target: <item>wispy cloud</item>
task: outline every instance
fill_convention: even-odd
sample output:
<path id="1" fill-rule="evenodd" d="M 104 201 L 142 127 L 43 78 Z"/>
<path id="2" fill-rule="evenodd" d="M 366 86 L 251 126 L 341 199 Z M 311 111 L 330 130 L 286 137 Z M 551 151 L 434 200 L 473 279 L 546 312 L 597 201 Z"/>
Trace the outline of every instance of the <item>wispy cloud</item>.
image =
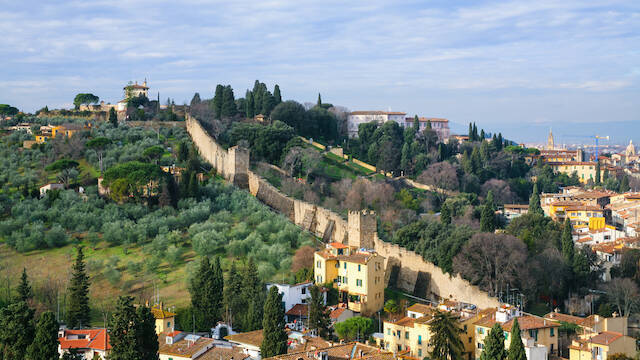
<path id="1" fill-rule="evenodd" d="M 516 118 L 532 122 L 542 119 L 567 121 L 576 118 L 608 119 L 612 114 L 620 120 L 639 120 L 640 107 L 630 100 L 640 98 L 638 67 L 640 60 L 640 3 L 632 0 L 568 0 L 452 2 L 380 1 L 345 1 L 303 2 L 290 0 L 252 1 L 248 0 L 224 1 L 191 0 L 176 2 L 166 0 L 64 1 L 5 2 L 0 13 L 0 52 L 4 53 L 0 100 L 30 110 L 67 104 L 78 91 L 91 91 L 110 102 L 119 100 L 123 83 L 150 77 L 152 90 L 180 101 L 191 98 L 194 91 L 210 97 L 216 83 L 231 83 L 240 97 L 256 77 L 271 84 L 278 82 L 286 97 L 306 101 L 321 91 L 326 99 L 353 108 L 393 108 L 426 115 L 437 114 L 459 122 L 474 121 L 499 124 Z"/>

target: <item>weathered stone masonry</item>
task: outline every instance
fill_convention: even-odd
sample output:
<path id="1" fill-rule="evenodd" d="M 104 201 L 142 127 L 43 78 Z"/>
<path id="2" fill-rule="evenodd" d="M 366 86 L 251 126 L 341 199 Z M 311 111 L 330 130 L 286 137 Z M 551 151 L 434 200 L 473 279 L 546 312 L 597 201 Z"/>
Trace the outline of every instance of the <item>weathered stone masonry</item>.
<path id="1" fill-rule="evenodd" d="M 454 276 L 445 273 L 432 263 L 425 261 L 420 255 L 393 244 L 383 242 L 378 238 L 375 213 L 366 210 L 360 211 L 350 211 L 346 220 L 333 211 L 303 201 L 290 198 L 249 169 L 250 153 L 248 149 L 236 146 L 226 150 L 214 141 L 196 120 L 187 115 L 186 124 L 187 130 L 203 158 L 210 163 L 223 178 L 241 188 L 249 190 L 251 194 L 267 205 L 285 215 L 294 223 L 318 236 L 326 242 L 333 241 L 375 250 L 385 258 L 385 281 L 387 285 L 391 282 L 395 287 L 424 298 L 450 298 L 474 304 L 481 308 L 499 306 L 498 300 L 490 296 L 458 275 Z"/>

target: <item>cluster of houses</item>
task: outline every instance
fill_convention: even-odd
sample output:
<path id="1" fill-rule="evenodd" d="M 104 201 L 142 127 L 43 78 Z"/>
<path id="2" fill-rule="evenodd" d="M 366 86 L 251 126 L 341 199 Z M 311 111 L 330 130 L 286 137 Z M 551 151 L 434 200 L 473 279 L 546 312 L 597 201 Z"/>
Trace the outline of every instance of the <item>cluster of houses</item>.
<path id="1" fill-rule="evenodd" d="M 80 131 L 90 128 L 90 124 L 81 125 L 83 124 L 70 123 L 58 125 L 46 125 L 40 126 L 36 134 L 33 134 L 33 127 L 36 125 L 29 123 L 19 123 L 19 124 L 6 128 L 10 131 L 25 131 L 27 134 L 34 135 L 33 140 L 26 140 L 22 143 L 24 148 L 31 148 L 33 145 L 38 144 L 46 143 L 48 140 L 62 137 L 70 138 L 71 137 Z"/>
<path id="2" fill-rule="evenodd" d="M 478 309 L 475 305 L 447 299 L 436 304 L 416 303 L 378 323 L 371 338 L 355 342 L 334 342 L 314 336 L 307 326 L 309 311 L 310 291 L 313 281 L 296 284 L 268 284 L 267 288 L 276 287 L 281 295 L 285 314 L 288 349 L 286 354 L 275 356 L 273 360 L 329 360 L 329 358 L 345 360 L 421 360 L 429 355 L 433 333 L 431 327 L 436 312 L 449 312 L 456 317 L 461 331 L 459 335 L 464 347 L 464 359 L 479 359 L 484 347 L 485 338 L 496 323 L 504 330 L 505 348 L 509 348 L 512 328 L 517 318 L 528 360 L 545 360 L 559 358 L 574 360 L 592 359 L 605 360 L 611 354 L 624 354 L 631 357 L 636 355 L 636 342 L 628 333 L 628 318 L 614 315 L 609 318 L 594 315 L 583 317 L 561 314 L 557 310 L 541 317 L 523 312 L 517 307 L 506 304 L 496 308 Z M 384 307 L 376 294 L 383 289 L 383 257 L 371 250 L 355 248 L 338 243 L 331 243 L 315 253 L 315 282 L 322 284 L 332 283 L 339 293 L 338 305 L 330 306 L 331 327 L 354 316 L 373 316 Z M 175 330 L 175 313 L 166 310 L 161 303 L 152 307 L 159 344 L 159 359 L 164 360 L 230 360 L 261 360 L 260 346 L 264 335 L 262 329 L 238 334 L 227 324 L 220 322 L 207 334 L 198 334 Z M 108 332 L 104 329 L 69 330 L 62 328 L 59 334 L 59 354 L 74 349 L 88 359 L 98 356 L 104 360 L 110 349 Z M 322 293 L 326 302 L 326 288 Z"/>
<path id="3" fill-rule="evenodd" d="M 598 257 L 604 270 L 603 280 L 610 280 L 609 268 L 619 264 L 624 251 L 631 249 L 640 249 L 640 193 L 633 192 L 621 193 L 604 190 L 585 190 L 579 187 L 565 187 L 558 193 L 541 193 L 540 198 L 541 206 L 545 214 L 556 221 L 563 222 L 568 218 L 572 226 L 573 239 L 577 246 L 589 246 Z M 501 213 L 508 222 L 528 212 L 528 205 L 512 204 L 505 204 Z"/>

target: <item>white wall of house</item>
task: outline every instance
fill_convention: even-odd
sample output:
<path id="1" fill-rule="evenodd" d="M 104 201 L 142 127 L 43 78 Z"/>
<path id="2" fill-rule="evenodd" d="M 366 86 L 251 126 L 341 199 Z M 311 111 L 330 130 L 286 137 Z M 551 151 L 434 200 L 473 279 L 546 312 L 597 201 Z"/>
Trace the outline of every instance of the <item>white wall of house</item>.
<path id="1" fill-rule="evenodd" d="M 282 284 L 267 284 L 267 291 L 273 286 L 277 286 L 279 294 L 282 294 L 282 300 L 284 304 L 285 312 L 289 310 L 297 304 L 306 304 L 310 296 L 309 288 L 313 285 L 312 281 L 307 283 L 297 284 L 296 285 Z"/>

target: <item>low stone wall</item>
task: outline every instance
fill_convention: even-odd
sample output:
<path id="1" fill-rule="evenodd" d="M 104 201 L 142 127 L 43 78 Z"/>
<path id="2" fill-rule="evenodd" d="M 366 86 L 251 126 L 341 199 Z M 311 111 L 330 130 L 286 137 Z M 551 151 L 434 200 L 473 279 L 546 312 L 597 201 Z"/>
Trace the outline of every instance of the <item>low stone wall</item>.
<path id="1" fill-rule="evenodd" d="M 293 222 L 295 222 L 294 209 L 294 200 L 281 193 L 278 189 L 271 185 L 268 181 L 251 171 L 248 172 L 249 184 L 249 190 L 251 194 L 267 205 L 281 213 L 287 217 Z"/>
<path id="2" fill-rule="evenodd" d="M 367 163 L 361 161 L 355 158 L 352 158 L 352 161 L 360 166 L 361 166 L 367 169 L 375 172 L 377 171 L 376 167 Z"/>
<path id="3" fill-rule="evenodd" d="M 417 182 L 405 177 L 399 177 L 401 178 L 397 178 L 397 180 L 402 181 L 406 184 L 412 187 L 419 189 L 440 193 L 449 196 L 454 196 L 458 194 L 458 192 L 439 188 L 434 186 L 424 184 Z"/>
<path id="4" fill-rule="evenodd" d="M 489 295 L 458 275 L 453 276 L 444 272 L 434 264 L 426 261 L 420 255 L 394 244 L 384 242 L 376 237 L 375 242 L 375 250 L 385 258 L 385 266 L 390 265 L 400 266 L 399 272 L 397 276 L 395 284 L 390 284 L 407 292 L 412 293 L 421 285 L 416 283 L 421 272 L 429 274 L 428 294 L 435 298 L 449 298 L 468 303 L 474 304 L 480 308 L 496 307 L 500 305 L 498 299 Z M 390 267 L 386 267 L 387 272 L 391 273 Z M 390 281 L 387 277 L 386 281 Z"/>

